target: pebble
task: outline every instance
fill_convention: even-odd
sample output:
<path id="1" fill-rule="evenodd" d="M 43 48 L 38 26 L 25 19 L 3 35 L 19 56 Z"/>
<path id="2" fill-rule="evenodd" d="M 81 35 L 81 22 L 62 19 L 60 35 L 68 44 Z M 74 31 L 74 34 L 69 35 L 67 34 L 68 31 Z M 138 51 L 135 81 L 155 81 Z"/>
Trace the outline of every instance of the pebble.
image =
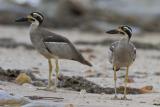
<path id="1" fill-rule="evenodd" d="M 21 85 L 25 83 L 31 83 L 32 80 L 31 79 L 26 73 L 22 73 L 20 74 L 19 74 L 15 81 L 16 81 L 16 83 Z"/>

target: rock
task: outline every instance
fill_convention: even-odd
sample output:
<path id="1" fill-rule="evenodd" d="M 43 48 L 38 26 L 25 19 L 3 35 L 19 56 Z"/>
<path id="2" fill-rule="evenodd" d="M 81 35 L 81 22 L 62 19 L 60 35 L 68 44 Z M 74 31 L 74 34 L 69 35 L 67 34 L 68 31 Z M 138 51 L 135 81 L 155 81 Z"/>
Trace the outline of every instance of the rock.
<path id="1" fill-rule="evenodd" d="M 15 81 L 16 83 L 21 85 L 25 83 L 31 83 L 32 81 L 30 77 L 25 73 L 20 73 L 16 79 Z"/>
<path id="2" fill-rule="evenodd" d="M 0 90 L 0 106 L 7 105 L 23 105 L 28 103 L 31 101 L 28 99 L 23 97 L 17 96 L 12 95 L 2 90 Z"/>

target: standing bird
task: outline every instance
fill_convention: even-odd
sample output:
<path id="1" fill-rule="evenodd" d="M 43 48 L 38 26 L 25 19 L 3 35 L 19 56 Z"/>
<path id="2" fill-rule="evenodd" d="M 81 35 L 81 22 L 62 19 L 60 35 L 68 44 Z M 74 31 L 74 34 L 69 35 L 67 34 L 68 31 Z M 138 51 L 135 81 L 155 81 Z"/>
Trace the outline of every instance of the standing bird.
<path id="1" fill-rule="evenodd" d="M 126 90 L 128 79 L 128 74 L 129 68 L 134 61 L 135 61 L 136 55 L 136 49 L 134 45 L 130 41 L 132 34 L 132 29 L 128 26 L 121 26 L 119 27 L 117 28 L 119 29 L 114 29 L 106 32 L 106 33 L 111 34 L 119 34 L 123 36 L 123 38 L 118 41 L 115 42 L 111 44 L 109 54 L 109 60 L 111 64 L 112 62 L 113 66 L 114 74 L 115 90 L 115 95 L 114 99 L 118 99 L 117 95 L 116 84 L 117 77 L 116 74 L 117 71 L 120 70 L 121 67 L 126 67 L 125 85 L 124 90 L 124 97 L 122 99 L 126 100 L 127 99 L 126 94 Z"/>
<path id="2" fill-rule="evenodd" d="M 54 87 L 55 88 L 51 89 L 52 85 L 51 83 L 52 71 L 52 64 L 51 60 L 52 58 L 55 59 L 56 67 L 56 80 L 58 79 L 59 75 L 59 68 L 58 59 L 65 59 L 74 60 L 86 65 L 91 66 L 92 66 L 89 62 L 85 60 L 83 56 L 81 54 L 68 39 L 62 36 L 51 32 L 45 29 L 44 29 L 40 26 L 42 23 L 44 19 L 43 15 L 41 13 L 37 12 L 32 12 L 26 17 L 20 18 L 15 21 L 18 22 L 29 22 L 31 23 L 30 30 L 30 38 L 32 43 L 36 50 L 46 58 L 48 59 L 49 71 L 48 86 L 44 89 L 47 90 L 55 90 L 57 85 L 55 81 Z"/>

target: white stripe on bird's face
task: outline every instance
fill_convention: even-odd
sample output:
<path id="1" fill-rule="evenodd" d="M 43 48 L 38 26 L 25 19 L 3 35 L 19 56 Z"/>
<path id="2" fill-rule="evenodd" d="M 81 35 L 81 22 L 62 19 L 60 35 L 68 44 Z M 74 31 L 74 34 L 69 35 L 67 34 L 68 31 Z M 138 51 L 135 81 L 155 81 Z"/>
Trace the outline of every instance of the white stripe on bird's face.
<path id="1" fill-rule="evenodd" d="M 132 29 L 128 26 L 121 26 L 119 27 L 121 31 L 122 33 L 123 31 L 124 35 L 128 35 L 126 36 L 129 40 L 131 38 L 132 34 Z"/>
<path id="2" fill-rule="evenodd" d="M 32 14 L 38 17 L 42 20 L 43 20 L 43 17 L 39 14 L 35 12 L 35 13 Z"/>
<path id="3" fill-rule="evenodd" d="M 129 31 L 131 34 L 132 32 L 132 31 L 129 27 L 126 26 L 122 28 L 125 29 Z"/>

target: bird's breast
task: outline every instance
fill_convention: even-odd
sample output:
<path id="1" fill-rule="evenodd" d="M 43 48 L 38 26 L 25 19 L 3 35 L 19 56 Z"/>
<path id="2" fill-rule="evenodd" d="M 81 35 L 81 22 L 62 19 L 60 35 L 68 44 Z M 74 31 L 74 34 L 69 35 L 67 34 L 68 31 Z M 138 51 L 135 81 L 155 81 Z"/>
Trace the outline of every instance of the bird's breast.
<path id="1" fill-rule="evenodd" d="M 129 47 L 125 46 L 127 47 L 120 47 L 116 48 L 113 54 L 113 60 L 115 61 L 112 61 L 118 65 L 123 66 L 125 66 L 130 65 L 133 61 L 132 56 L 132 52 Z"/>
<path id="2" fill-rule="evenodd" d="M 38 35 L 34 33 L 32 33 L 31 32 L 30 37 L 32 44 L 37 51 L 47 58 L 52 58 L 53 56 L 52 54 L 51 56 L 51 52 L 50 54 L 43 42 L 42 38 Z"/>

